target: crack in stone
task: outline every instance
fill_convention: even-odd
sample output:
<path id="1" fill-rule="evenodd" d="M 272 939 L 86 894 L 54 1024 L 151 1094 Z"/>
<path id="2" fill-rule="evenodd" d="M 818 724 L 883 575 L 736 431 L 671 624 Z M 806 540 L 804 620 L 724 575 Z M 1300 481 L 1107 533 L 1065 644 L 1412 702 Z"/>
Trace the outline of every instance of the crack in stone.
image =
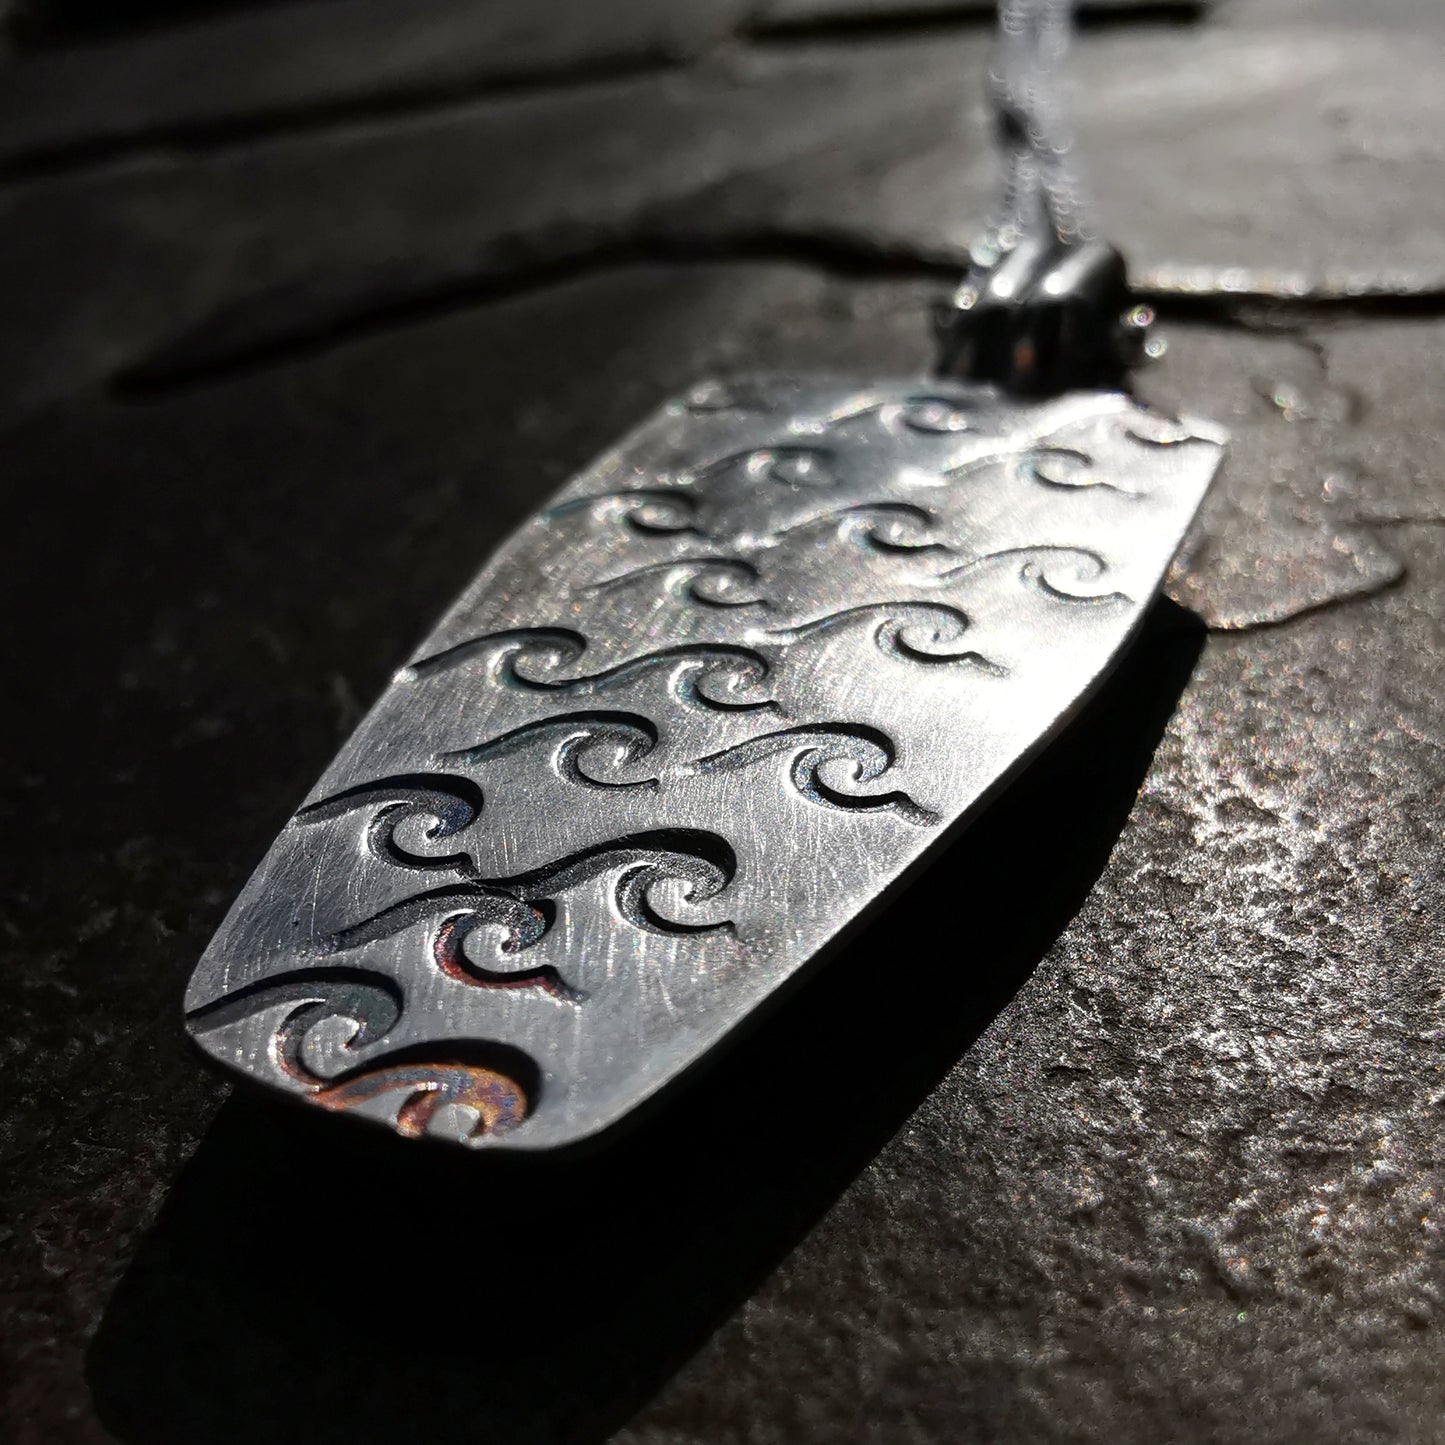
<path id="1" fill-rule="evenodd" d="M 1335 378 L 1330 347 L 1325 338 L 1303 330 L 1274 328 L 1272 338 L 1305 359 L 1305 375 L 1276 358 L 1268 363 L 1276 380 L 1264 380 L 1253 363 L 1240 371 L 1254 402 L 1269 405 L 1273 421 L 1250 421 L 1248 411 L 1236 438 L 1237 463 L 1256 484 L 1241 493 L 1226 472 L 1221 490 L 1206 504 L 1222 534 L 1236 543 L 1215 552 L 1211 530 L 1194 554 L 1175 566 L 1166 589 L 1172 598 L 1197 612 L 1212 631 L 1241 632 L 1271 628 L 1390 589 L 1407 576 L 1406 564 L 1359 515 L 1343 516 L 1336 510 L 1341 485 L 1348 492 L 1365 480 L 1354 463 L 1343 459 L 1354 451 L 1370 408 L 1362 391 Z"/>
<path id="2" fill-rule="evenodd" d="M 766 3 L 741 12 L 729 27 L 691 46 L 660 35 L 639 50 L 599 54 L 510 72 L 493 70 L 441 79 L 424 71 L 350 94 L 240 107 L 226 115 L 176 118 L 114 128 L 92 134 L 36 143 L 0 161 L 0 187 L 98 172 L 147 159 L 217 154 L 280 138 L 321 134 L 365 122 L 438 114 L 479 102 L 564 93 L 587 86 L 693 68 L 719 45 L 729 42 L 759 49 L 817 43 L 835 36 L 864 40 L 928 29 L 949 33 L 984 28 L 993 24 L 994 8 L 987 0 L 963 0 L 959 3 L 795 12 Z M 1124 5 L 1085 1 L 1078 18 L 1081 28 L 1100 29 L 1198 20 L 1208 12 L 1210 0 L 1156 0 Z"/>
<path id="3" fill-rule="evenodd" d="M 740 38 L 772 45 L 799 45 L 825 41 L 870 42 L 884 36 L 993 26 L 996 7 L 988 0 L 953 0 L 953 4 L 920 2 L 839 8 L 764 4 L 739 27 Z M 1191 25 L 1207 17 L 1214 0 L 1143 0 L 1127 4 L 1092 3 L 1083 0 L 1076 10 L 1075 25 L 1081 31 L 1168 25 Z"/>
<path id="4" fill-rule="evenodd" d="M 111 376 L 111 391 L 120 398 L 165 393 L 324 350 L 386 330 L 467 308 L 504 302 L 613 269 L 646 264 L 793 264 L 840 278 L 858 280 L 958 279 L 961 264 L 953 253 L 933 254 L 842 230 L 776 228 L 707 236 L 668 231 L 632 233 L 596 238 L 590 244 L 549 253 L 531 244 L 532 256 L 504 270 L 478 272 L 369 299 L 346 299 L 297 325 L 294 296 L 278 297 L 275 309 L 263 298 L 214 316 Z M 516 256 L 520 247 L 503 239 L 495 250 Z"/>
<path id="5" fill-rule="evenodd" d="M 1141 273 L 1135 285 L 1141 299 L 1175 319 L 1274 332 L 1298 328 L 1304 321 L 1340 318 L 1430 318 L 1445 315 L 1445 276 L 1423 278 L 1404 275 L 1351 275 L 1313 279 L 1298 273 L 1280 273 L 1240 268 L 1160 267 Z"/>
<path id="6" fill-rule="evenodd" d="M 288 296 L 279 316 L 266 298 L 250 299 L 233 312 L 216 314 L 114 374 L 110 387 L 117 395 L 137 395 L 170 390 L 325 349 L 375 332 L 458 309 L 504 301 L 616 267 L 643 264 L 713 263 L 775 263 L 800 265 L 850 280 L 957 280 L 967 260 L 966 248 L 928 247 L 844 229 L 780 227 L 714 233 L 640 230 L 586 238 L 549 252 L 533 238 L 500 238 L 490 250 L 504 262 L 458 277 L 397 288 L 389 294 L 346 298 L 298 321 L 295 296 Z M 1400 292 L 1356 279 L 1347 294 L 1327 281 L 1308 288 L 1242 290 L 1238 272 L 1191 271 L 1187 284 L 1172 273 L 1146 273 L 1136 289 L 1139 299 L 1155 308 L 1160 317 L 1276 334 L 1311 319 L 1445 316 L 1445 287 L 1421 284 Z M 1206 289 L 1206 273 L 1215 276 L 1214 289 Z"/>
<path id="7" fill-rule="evenodd" d="M 1445 515 L 1383 515 L 1379 516 L 1365 516 L 1355 519 L 1353 524 L 1365 527 L 1432 527 L 1445 526 Z"/>
<path id="8" fill-rule="evenodd" d="M 1362 584 L 1358 589 L 1341 591 L 1332 595 L 1300 603 L 1271 615 L 1247 620 L 1220 620 L 1202 617 L 1207 631 L 1212 634 L 1242 635 L 1278 630 L 1304 619 L 1374 597 L 1401 584 L 1407 576 L 1407 568 L 1399 562 L 1398 569 L 1388 576 Z M 1193 611 L 1194 604 L 1186 588 L 1165 584 L 1164 594 L 1181 606 Z"/>
<path id="9" fill-rule="evenodd" d="M 110 390 L 120 401 L 173 394 L 472 307 L 498 304 L 621 268 L 652 265 L 794 265 L 853 282 L 955 280 L 960 264 L 957 252 L 886 243 L 849 230 L 808 229 L 749 229 L 708 235 L 679 230 L 627 231 L 581 239 L 569 235 L 550 255 L 533 244 L 501 247 L 503 256 L 528 258 L 496 272 L 490 270 L 375 296 L 343 295 L 297 324 L 295 295 L 279 295 L 220 313 L 113 376 Z M 1320 513 L 1314 531 L 1280 517 L 1268 522 L 1255 567 L 1266 566 L 1267 577 L 1246 584 L 1234 578 L 1240 563 L 1211 564 L 1203 551 L 1171 578 L 1170 595 L 1196 610 L 1212 631 L 1243 632 L 1275 627 L 1392 587 L 1405 576 L 1405 564 L 1369 529 L 1373 521 Z M 1360 397 L 1340 389 L 1346 408 L 1335 407 L 1327 344 L 1301 327 L 1303 319 L 1355 315 L 1362 299 L 1339 305 L 1308 297 L 1301 317 L 1298 298 L 1272 303 L 1262 312 L 1238 310 L 1236 291 L 1218 298 L 1219 314 L 1208 316 L 1209 326 L 1286 339 L 1306 355 L 1315 380 L 1305 382 L 1297 405 L 1256 376 L 1248 382 L 1252 394 L 1278 407 L 1282 426 L 1314 428 L 1303 466 L 1312 475 L 1328 471 L 1335 429 L 1352 427 L 1363 415 Z M 1170 292 L 1145 292 L 1166 319 L 1173 314 Z M 1192 324 L 1204 321 L 1197 290 L 1186 298 Z M 1445 298 L 1415 294 L 1411 302 L 1445 308 Z"/>

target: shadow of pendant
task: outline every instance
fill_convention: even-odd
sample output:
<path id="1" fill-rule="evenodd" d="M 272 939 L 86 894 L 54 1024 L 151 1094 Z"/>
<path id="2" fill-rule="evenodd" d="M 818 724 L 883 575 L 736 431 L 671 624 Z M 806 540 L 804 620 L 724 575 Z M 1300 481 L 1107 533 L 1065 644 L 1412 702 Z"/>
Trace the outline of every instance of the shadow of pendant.
<path id="1" fill-rule="evenodd" d="M 798 990 L 682 1091 L 673 1091 L 632 1130 L 590 1153 L 474 1156 L 416 1147 L 376 1130 L 344 1130 L 257 1093 L 232 1097 L 176 1184 L 109 1306 L 88 1355 L 88 1378 L 101 1421 L 127 1445 L 249 1445 L 258 1439 L 346 1445 L 358 1439 L 454 1445 L 486 1439 L 517 1445 L 605 1440 L 633 1415 L 789 1253 L 997 1015 L 1077 911 L 1108 859 L 1202 644 L 1203 630 L 1190 615 L 1160 600 L 1108 680 L 1072 723 L 899 900 L 845 944 L 813 986 Z"/>

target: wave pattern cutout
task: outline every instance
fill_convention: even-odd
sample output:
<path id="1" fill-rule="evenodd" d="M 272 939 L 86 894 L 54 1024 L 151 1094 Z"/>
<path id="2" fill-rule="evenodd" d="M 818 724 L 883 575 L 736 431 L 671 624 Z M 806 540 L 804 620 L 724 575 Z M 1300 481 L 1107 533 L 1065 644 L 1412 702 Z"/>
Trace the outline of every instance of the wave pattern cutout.
<path id="1" fill-rule="evenodd" d="M 892 601 L 847 608 L 790 628 L 772 630 L 766 636 L 786 645 L 865 624 L 874 624 L 874 643 L 884 655 L 927 665 L 963 664 L 1000 677 L 1006 670 L 971 648 L 958 647 L 970 626 L 970 619 L 961 609 L 944 603 Z"/>
<path id="2" fill-rule="evenodd" d="M 1220 444 L 1218 438 L 1194 431 L 1177 419 L 1161 413 L 1146 413 L 1131 423 L 1120 428 L 1126 437 L 1145 446 L 1157 448 L 1179 446 L 1194 443 L 1205 444 L 1217 448 Z"/>
<path id="3" fill-rule="evenodd" d="M 827 780 L 822 771 L 840 764 L 851 769 L 850 783 L 856 786 L 877 780 L 896 762 L 896 751 L 893 741 L 879 730 L 858 725 L 826 724 L 791 728 L 760 736 L 697 760 L 684 771 L 698 776 L 749 767 L 763 760 L 792 753 L 789 777 L 798 794 L 816 804 L 848 812 L 891 812 L 911 823 L 930 826 L 939 822 L 938 814 L 917 804 L 908 794 L 900 790 L 877 794 L 851 792 Z"/>
<path id="4" fill-rule="evenodd" d="M 1018 559 L 1018 580 L 1039 589 L 1057 601 L 1093 605 L 1105 605 L 1130 602 L 1130 598 L 1122 592 L 1093 593 L 1072 591 L 1059 577 L 1062 564 L 1072 564 L 1074 571 L 1073 586 L 1103 578 L 1109 569 L 1106 559 L 1093 549 L 1064 545 L 1034 545 L 1001 550 L 971 559 L 936 575 L 934 583 L 950 583 L 965 575 L 1004 560 Z"/>
<path id="5" fill-rule="evenodd" d="M 975 413 L 954 399 L 931 393 L 923 392 L 901 398 L 886 394 L 865 394 L 837 407 L 824 418 L 824 425 L 829 428 L 870 416 L 876 417 L 884 429 L 896 435 L 906 431 L 925 436 L 955 436 L 975 430 L 978 418 Z"/>
<path id="6" fill-rule="evenodd" d="M 633 779 L 603 776 L 604 772 L 623 773 L 634 767 L 655 750 L 659 737 L 657 727 L 641 714 L 603 711 L 580 711 L 523 725 L 486 742 L 439 755 L 438 761 L 475 765 L 520 754 L 539 743 L 553 743 L 552 767 L 561 779 L 590 789 L 657 789 L 657 778 Z"/>
<path id="7" fill-rule="evenodd" d="M 931 511 L 914 503 L 885 501 L 856 504 L 829 510 L 764 535 L 762 541 L 765 546 L 775 545 L 795 535 L 820 528 L 835 527 L 841 539 L 863 549 L 885 554 L 911 554 L 952 550 L 929 535 L 937 520 Z"/>
<path id="8" fill-rule="evenodd" d="M 340 1017 L 354 1024 L 353 1032 L 342 1046 L 344 1056 L 382 1040 L 400 1020 L 403 1000 L 400 988 L 386 975 L 348 968 L 299 970 L 238 989 L 216 1001 L 187 1012 L 187 1020 L 198 1035 L 226 1027 L 283 1003 L 292 1005 L 274 1034 L 274 1050 L 280 1068 L 291 1078 L 308 1084 L 325 1082 L 302 1059 L 305 1039 L 323 1023 Z"/>
<path id="9" fill-rule="evenodd" d="M 424 678 L 487 655 L 493 680 L 505 687 L 572 698 L 594 696 L 658 670 L 672 672 L 671 692 L 676 701 L 687 707 L 721 711 L 777 710 L 774 699 L 752 696 L 771 673 L 769 660 L 752 648 L 728 644 L 686 644 L 659 649 L 592 674 L 556 678 L 545 674 L 565 671 L 580 660 L 588 645 L 583 635 L 566 629 L 516 629 L 469 639 L 412 665 L 406 672 L 413 678 Z"/>
<path id="10" fill-rule="evenodd" d="M 449 1105 L 467 1109 L 476 1120 L 464 1136 L 464 1143 L 504 1134 L 525 1120 L 536 1092 L 536 1066 L 516 1049 L 479 1042 L 450 1048 L 451 1054 L 473 1052 L 482 1056 L 472 1060 L 431 1058 L 429 1045 L 399 1050 L 344 1067 L 345 1056 L 382 1041 L 401 1019 L 402 990 L 386 975 L 346 968 L 300 970 L 243 988 L 187 1014 L 192 1030 L 200 1037 L 286 1004 L 292 1005 L 276 1025 L 270 1049 L 284 1075 L 307 1091 L 309 1100 L 333 1112 L 345 1112 L 388 1094 L 403 1093 L 393 1124 L 397 1133 L 411 1139 L 425 1134 L 438 1110 Z M 354 1026 L 341 1048 L 343 1069 L 321 1075 L 307 1060 L 307 1041 L 338 1019 Z"/>
<path id="11" fill-rule="evenodd" d="M 470 856 L 465 853 L 438 855 L 417 853 L 398 840 L 397 831 L 415 819 L 431 819 L 423 835 L 428 843 L 450 838 L 466 830 L 480 817 L 483 806 L 482 789 L 468 778 L 441 775 L 417 774 L 384 778 L 343 791 L 301 809 L 296 816 L 296 822 L 313 823 L 337 818 L 355 810 L 380 805 L 367 829 L 367 846 L 374 856 L 404 868 L 430 870 L 467 865 Z"/>
<path id="12" fill-rule="evenodd" d="M 311 1101 L 332 1112 L 345 1112 L 389 1093 L 405 1094 L 395 1116 L 395 1133 L 411 1139 L 425 1136 L 435 1115 L 444 1107 L 457 1106 L 468 1110 L 476 1120 L 460 1141 L 470 1143 L 508 1133 L 524 1121 L 529 1111 L 527 1096 L 513 1078 L 482 1065 L 442 1061 L 417 1060 L 379 1067 L 358 1076 L 320 1088 L 311 1095 Z"/>
<path id="13" fill-rule="evenodd" d="M 647 578 L 662 577 L 668 590 L 677 600 L 714 608 L 766 607 L 771 605 L 757 593 L 760 572 L 751 562 L 740 558 L 714 557 L 694 557 L 648 564 L 579 588 L 574 596 L 607 595 Z"/>
<path id="14" fill-rule="evenodd" d="M 693 923 L 671 917 L 655 898 L 663 885 L 682 884 L 682 898 L 691 905 L 709 901 L 723 892 L 736 874 L 736 859 L 730 846 L 719 834 L 679 828 L 635 835 L 585 849 L 524 873 L 502 878 L 477 878 L 421 893 L 329 934 L 319 942 L 321 954 L 345 953 L 400 933 L 425 920 L 431 925 L 432 958 L 440 970 L 455 981 L 486 988 L 536 988 L 564 1002 L 579 1002 L 584 995 L 568 983 L 551 964 L 517 967 L 498 966 L 536 945 L 553 926 L 559 895 L 605 874 L 616 873 L 611 896 L 618 915 L 641 930 L 664 936 L 733 931 L 731 922 Z M 467 952 L 467 941 L 484 929 L 500 935 L 493 961 L 481 964 Z"/>
<path id="15" fill-rule="evenodd" d="M 664 536 L 682 534 L 706 536 L 697 523 L 699 500 L 696 494 L 674 487 L 624 489 L 572 499 L 544 511 L 540 518 L 545 522 L 585 512 L 621 519 L 631 530 L 645 536 Z"/>
<path id="16" fill-rule="evenodd" d="M 1066 491 L 1097 489 L 1111 491 L 1130 498 L 1138 498 L 1141 493 L 1099 474 L 1093 456 L 1076 449 L 1059 446 L 1034 448 L 1024 453 L 1016 463 L 1017 472 L 1026 479 L 1048 488 Z"/>
<path id="17" fill-rule="evenodd" d="M 825 765 L 852 764 L 854 784 L 872 782 L 896 762 L 896 746 L 883 731 L 859 724 L 822 723 L 779 730 L 706 756 L 676 769 L 676 776 L 702 776 L 735 769 L 790 750 L 799 754 L 791 773 L 798 791 L 813 802 L 853 811 L 891 810 L 919 824 L 936 822 L 938 817 L 901 792 L 878 795 L 848 793 L 820 778 L 818 769 Z M 519 754 L 534 746 L 553 743 L 553 771 L 563 780 L 591 789 L 658 789 L 667 775 L 642 779 L 598 777 L 598 763 L 583 764 L 595 755 L 602 755 L 604 768 L 625 773 L 653 752 L 659 740 L 656 726 L 638 713 L 578 713 L 525 725 L 484 744 L 440 755 L 438 761 L 473 765 Z M 443 867 L 456 860 L 437 860 Z"/>
<path id="18" fill-rule="evenodd" d="M 794 443 L 781 443 L 731 452 L 683 474 L 689 483 L 704 481 L 733 471 L 751 481 L 772 483 L 796 491 L 829 488 L 838 485 L 837 456 L 831 447 Z"/>

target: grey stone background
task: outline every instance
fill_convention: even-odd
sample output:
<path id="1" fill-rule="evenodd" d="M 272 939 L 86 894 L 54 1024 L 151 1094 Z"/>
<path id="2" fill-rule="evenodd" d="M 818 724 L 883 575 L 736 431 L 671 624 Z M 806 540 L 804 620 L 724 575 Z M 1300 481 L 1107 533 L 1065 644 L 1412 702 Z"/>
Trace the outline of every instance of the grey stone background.
<path id="1" fill-rule="evenodd" d="M 1146 635 L 1069 735 L 887 916 L 695 1086 L 592 1158 L 526 1167 L 350 1138 L 227 1090 L 182 1047 L 178 997 L 191 964 L 257 857 L 394 665 L 510 524 L 627 424 L 686 381 L 728 369 L 925 367 L 928 311 L 987 211 L 994 172 L 981 111 L 988 17 L 970 0 L 432 0 L 315 0 L 193 7 L 15 3 L 0 69 L 0 474 L 7 488 L 3 609 L 9 628 L 0 1041 L 0 1438 L 19 1442 L 672 1442 L 1445 1441 L 1445 961 L 1442 957 L 1445 611 L 1445 7 L 1432 0 L 1233 0 L 1095 5 L 1070 65 L 1073 114 L 1100 229 L 1128 248 L 1172 345 L 1140 389 L 1223 422 L 1236 438 L 1226 473 Z"/>

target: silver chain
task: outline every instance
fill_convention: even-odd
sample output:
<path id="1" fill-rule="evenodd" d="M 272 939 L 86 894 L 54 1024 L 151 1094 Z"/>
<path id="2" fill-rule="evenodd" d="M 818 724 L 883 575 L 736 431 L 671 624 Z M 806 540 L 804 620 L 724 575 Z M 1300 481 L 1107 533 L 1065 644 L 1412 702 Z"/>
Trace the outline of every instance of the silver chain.
<path id="1" fill-rule="evenodd" d="M 1130 369 L 1157 352 L 1148 335 L 1153 311 L 1134 302 L 1123 253 L 1091 233 L 1073 166 L 1071 137 L 1065 127 L 1059 79 L 1071 35 L 1073 0 L 998 0 L 998 34 L 988 77 L 1004 173 L 1001 203 L 988 231 L 970 246 L 970 265 L 951 302 L 936 317 L 941 374 L 1028 394 L 1046 395 L 1087 387 L 1122 387 Z"/>
<path id="2" fill-rule="evenodd" d="M 1059 92 L 1059 73 L 1071 36 L 1073 0 L 998 0 L 998 40 L 988 76 L 1005 171 L 1002 204 L 985 246 L 996 256 L 1026 239 L 1076 242 L 1086 235 L 1079 184 L 1071 163 L 1071 138 L 1064 123 Z"/>

